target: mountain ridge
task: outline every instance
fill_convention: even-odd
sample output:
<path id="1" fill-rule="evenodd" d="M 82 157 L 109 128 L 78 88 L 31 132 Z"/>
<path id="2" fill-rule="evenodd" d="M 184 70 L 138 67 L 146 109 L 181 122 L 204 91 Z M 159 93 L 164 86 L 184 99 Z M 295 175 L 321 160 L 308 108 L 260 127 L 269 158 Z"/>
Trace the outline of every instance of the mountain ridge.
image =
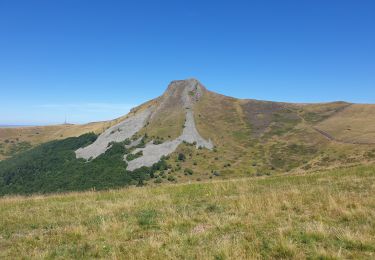
<path id="1" fill-rule="evenodd" d="M 0 183 L 7 192 L 33 192 L 37 191 L 36 184 L 43 191 L 86 189 L 92 187 L 99 189 L 121 185 L 152 184 L 167 182 L 181 182 L 207 180 L 214 178 L 228 179 L 226 178 L 281 174 L 289 172 L 314 171 L 329 168 L 371 163 L 375 161 L 375 105 L 355 104 L 341 101 L 328 103 L 302 104 L 233 98 L 210 91 L 196 79 L 189 79 L 171 82 L 163 94 L 134 108 L 126 115 L 115 120 L 84 125 L 60 126 L 19 129 L 0 129 L 0 151 L 12 148 L 7 160 L 0 163 Z M 24 140 L 33 140 L 32 144 Z M 53 181 L 47 185 L 46 180 Z M 35 188 L 27 189 L 25 185 Z"/>

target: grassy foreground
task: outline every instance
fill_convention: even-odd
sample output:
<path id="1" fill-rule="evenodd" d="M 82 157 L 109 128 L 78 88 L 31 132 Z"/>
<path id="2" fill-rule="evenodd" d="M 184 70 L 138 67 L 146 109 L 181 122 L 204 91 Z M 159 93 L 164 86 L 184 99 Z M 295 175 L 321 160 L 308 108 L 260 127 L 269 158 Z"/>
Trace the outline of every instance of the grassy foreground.
<path id="1" fill-rule="evenodd" d="M 298 176 L 280 176 L 205 183 L 167 185 L 156 187 L 131 188 L 111 191 L 76 193 L 61 195 L 22 197 L 5 197 L 0 199 L 0 258 L 77 258 L 172 259 L 176 258 L 193 259 L 304 258 L 334 259 L 339 258 L 366 258 L 370 259 L 375 257 L 375 166 L 362 166 L 354 168 L 343 169 Z"/>

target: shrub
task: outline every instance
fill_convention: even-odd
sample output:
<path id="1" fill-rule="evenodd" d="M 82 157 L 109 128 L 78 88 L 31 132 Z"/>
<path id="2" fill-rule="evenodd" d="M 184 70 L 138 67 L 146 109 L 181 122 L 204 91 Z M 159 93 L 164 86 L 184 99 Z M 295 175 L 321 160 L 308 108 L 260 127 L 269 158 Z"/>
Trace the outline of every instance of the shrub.
<path id="1" fill-rule="evenodd" d="M 220 176 L 220 173 L 218 171 L 214 171 L 213 174 L 215 176 Z"/>
<path id="2" fill-rule="evenodd" d="M 135 154 L 133 154 L 131 153 L 126 156 L 126 160 L 129 161 L 133 160 L 142 156 L 144 154 L 142 153 L 144 152 L 140 151 Z"/>
<path id="3" fill-rule="evenodd" d="M 163 141 L 159 139 L 157 139 L 153 141 L 154 146 L 155 145 L 158 145 L 163 143 Z"/>
<path id="4" fill-rule="evenodd" d="M 177 179 L 173 176 L 172 175 L 168 176 L 167 180 L 171 182 L 177 181 L 175 180 Z"/>
<path id="5" fill-rule="evenodd" d="M 154 183 L 158 183 L 156 184 L 162 183 L 162 179 L 159 177 L 155 179 Z"/>
<path id="6" fill-rule="evenodd" d="M 183 153 L 179 153 L 178 156 L 178 160 L 181 161 L 185 161 L 186 159 L 185 155 Z"/>
<path id="7" fill-rule="evenodd" d="M 193 175 L 193 170 L 188 168 L 185 168 L 184 173 L 189 175 Z"/>
<path id="8" fill-rule="evenodd" d="M 134 147 L 138 148 L 144 148 L 146 143 L 146 135 L 143 137 L 142 138 L 139 144 Z"/>

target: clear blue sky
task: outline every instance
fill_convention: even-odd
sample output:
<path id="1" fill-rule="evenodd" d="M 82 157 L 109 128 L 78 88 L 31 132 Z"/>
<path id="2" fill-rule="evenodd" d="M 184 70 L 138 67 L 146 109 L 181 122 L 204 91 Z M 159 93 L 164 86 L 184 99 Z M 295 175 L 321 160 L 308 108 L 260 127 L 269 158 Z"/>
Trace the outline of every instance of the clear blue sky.
<path id="1" fill-rule="evenodd" d="M 63 122 L 66 113 L 70 122 L 84 122 L 114 118 L 124 114 L 133 106 L 160 95 L 171 80 L 195 77 L 211 90 L 234 97 L 297 102 L 314 102 L 338 100 L 365 103 L 375 103 L 375 0 L 316 0 L 203 1 L 190 0 L 156 1 L 106 1 L 82 0 L 40 1 L 1 0 L 0 8 L 0 124 L 42 124 Z"/>

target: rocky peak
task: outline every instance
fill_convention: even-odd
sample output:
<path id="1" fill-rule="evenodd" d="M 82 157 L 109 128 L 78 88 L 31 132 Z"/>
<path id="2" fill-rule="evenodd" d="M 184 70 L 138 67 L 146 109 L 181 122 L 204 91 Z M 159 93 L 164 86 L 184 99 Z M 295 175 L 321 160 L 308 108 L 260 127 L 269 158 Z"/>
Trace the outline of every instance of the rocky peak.
<path id="1" fill-rule="evenodd" d="M 191 78 L 192 79 L 180 80 L 176 80 L 171 82 L 162 97 L 163 99 L 163 103 L 168 103 L 172 102 L 172 100 L 176 101 L 185 107 L 190 108 L 193 104 L 199 100 L 206 91 L 206 89 L 198 80 Z"/>

